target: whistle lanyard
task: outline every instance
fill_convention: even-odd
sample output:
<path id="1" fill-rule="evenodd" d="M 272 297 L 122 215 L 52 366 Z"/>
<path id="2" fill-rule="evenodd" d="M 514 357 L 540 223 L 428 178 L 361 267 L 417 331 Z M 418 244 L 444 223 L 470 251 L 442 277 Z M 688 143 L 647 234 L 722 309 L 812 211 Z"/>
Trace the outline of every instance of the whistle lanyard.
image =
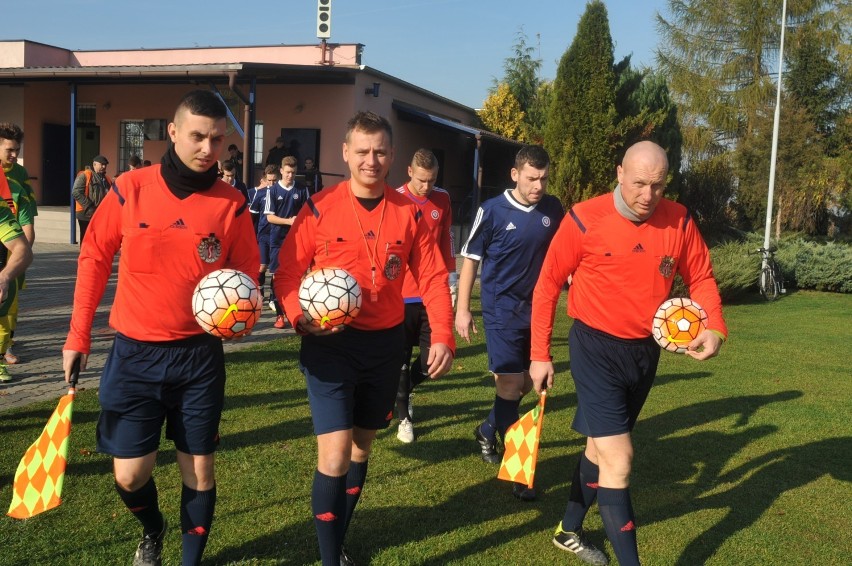
<path id="1" fill-rule="evenodd" d="M 355 203 L 355 198 L 351 190 L 351 182 L 348 189 L 354 215 L 360 230 L 367 254 L 370 260 L 372 285 L 370 296 L 371 302 L 376 302 L 378 298 L 376 283 L 376 271 L 377 269 L 376 260 L 378 256 L 378 244 L 387 204 L 387 198 L 383 195 L 382 209 L 376 234 L 373 249 L 371 250 L 358 213 Z"/>

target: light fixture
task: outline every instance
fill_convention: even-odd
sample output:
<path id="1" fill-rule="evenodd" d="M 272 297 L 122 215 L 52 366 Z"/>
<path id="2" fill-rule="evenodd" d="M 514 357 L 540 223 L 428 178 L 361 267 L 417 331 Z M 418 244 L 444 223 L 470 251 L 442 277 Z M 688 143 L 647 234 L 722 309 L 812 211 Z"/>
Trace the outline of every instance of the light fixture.
<path id="1" fill-rule="evenodd" d="M 381 84 L 382 83 L 374 82 L 371 88 L 366 88 L 364 92 L 368 95 L 372 95 L 374 97 L 379 97 Z"/>

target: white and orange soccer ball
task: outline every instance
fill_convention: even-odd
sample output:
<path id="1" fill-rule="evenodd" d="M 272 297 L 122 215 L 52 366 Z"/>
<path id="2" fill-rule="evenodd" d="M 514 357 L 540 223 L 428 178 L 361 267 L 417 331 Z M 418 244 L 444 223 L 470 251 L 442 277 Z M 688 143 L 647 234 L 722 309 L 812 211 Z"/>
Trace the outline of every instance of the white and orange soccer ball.
<path id="1" fill-rule="evenodd" d="M 202 278 L 193 292 L 192 307 L 196 320 L 203 330 L 212 335 L 225 339 L 240 337 L 249 333 L 260 317 L 262 301 L 260 291 L 253 279 L 243 272 L 232 269 L 221 269 L 212 272 Z"/>
<path id="2" fill-rule="evenodd" d="M 299 292 L 299 298 L 303 313 L 308 322 L 313 322 L 323 328 L 327 329 L 350 323 L 360 312 L 362 301 L 361 289 L 354 277 L 345 270 L 340 268 L 322 268 L 311 272 L 303 279 Z"/>
<path id="3" fill-rule="evenodd" d="M 676 353 L 682 353 L 686 352 L 688 344 L 707 328 L 707 315 L 703 308 L 696 302 L 689 298 L 673 298 L 664 302 L 659 308 L 653 319 L 652 334 L 657 343 L 665 350 Z"/>

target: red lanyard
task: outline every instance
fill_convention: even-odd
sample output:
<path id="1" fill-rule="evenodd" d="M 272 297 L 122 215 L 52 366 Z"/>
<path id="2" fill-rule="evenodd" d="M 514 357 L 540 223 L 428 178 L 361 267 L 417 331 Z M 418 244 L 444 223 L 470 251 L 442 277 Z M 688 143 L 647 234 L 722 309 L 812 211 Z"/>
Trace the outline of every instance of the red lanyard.
<path id="1" fill-rule="evenodd" d="M 355 205 L 355 199 L 351 189 L 351 181 L 348 185 L 349 194 L 354 214 L 360 230 L 371 265 L 371 270 L 372 286 L 370 295 L 372 303 L 378 300 L 376 284 L 376 259 L 378 256 L 378 246 L 380 233 L 386 209 L 387 198 L 383 196 L 382 209 L 378 227 L 375 236 L 373 249 L 371 250 L 367 241 L 367 238 L 362 225 L 361 220 Z"/>

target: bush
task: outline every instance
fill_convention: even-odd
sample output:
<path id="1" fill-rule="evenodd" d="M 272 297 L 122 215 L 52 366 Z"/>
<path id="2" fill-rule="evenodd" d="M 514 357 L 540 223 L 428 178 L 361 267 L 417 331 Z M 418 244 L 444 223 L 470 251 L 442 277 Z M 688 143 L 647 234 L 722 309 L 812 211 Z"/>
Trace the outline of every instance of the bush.
<path id="1" fill-rule="evenodd" d="M 852 246 L 844 244 L 829 242 L 824 244 L 798 238 L 785 243 L 784 248 L 778 253 L 778 258 L 786 277 L 790 277 L 797 287 L 801 289 L 846 293 L 852 293 Z"/>
<path id="2" fill-rule="evenodd" d="M 778 246 L 775 258 L 781 270 L 787 288 L 811 289 L 821 291 L 852 293 L 852 245 L 834 242 L 822 243 L 796 236 L 782 241 Z M 713 247 L 710 251 L 714 272 L 723 302 L 728 302 L 758 291 L 757 282 L 761 264 L 760 256 L 754 252 L 764 244 L 762 238 L 756 234 L 750 234 L 742 241 L 730 241 Z M 688 296 L 688 291 L 678 276 L 672 290 L 672 296 Z"/>
<path id="3" fill-rule="evenodd" d="M 759 244 L 744 242 L 731 241 L 716 246 L 710 249 L 711 259 L 715 276 L 723 302 L 729 302 L 757 289 L 757 281 L 760 268 L 759 256 L 748 253 L 758 248 Z M 679 275 L 675 281 L 672 289 L 671 296 L 689 296 L 688 290 Z"/>

